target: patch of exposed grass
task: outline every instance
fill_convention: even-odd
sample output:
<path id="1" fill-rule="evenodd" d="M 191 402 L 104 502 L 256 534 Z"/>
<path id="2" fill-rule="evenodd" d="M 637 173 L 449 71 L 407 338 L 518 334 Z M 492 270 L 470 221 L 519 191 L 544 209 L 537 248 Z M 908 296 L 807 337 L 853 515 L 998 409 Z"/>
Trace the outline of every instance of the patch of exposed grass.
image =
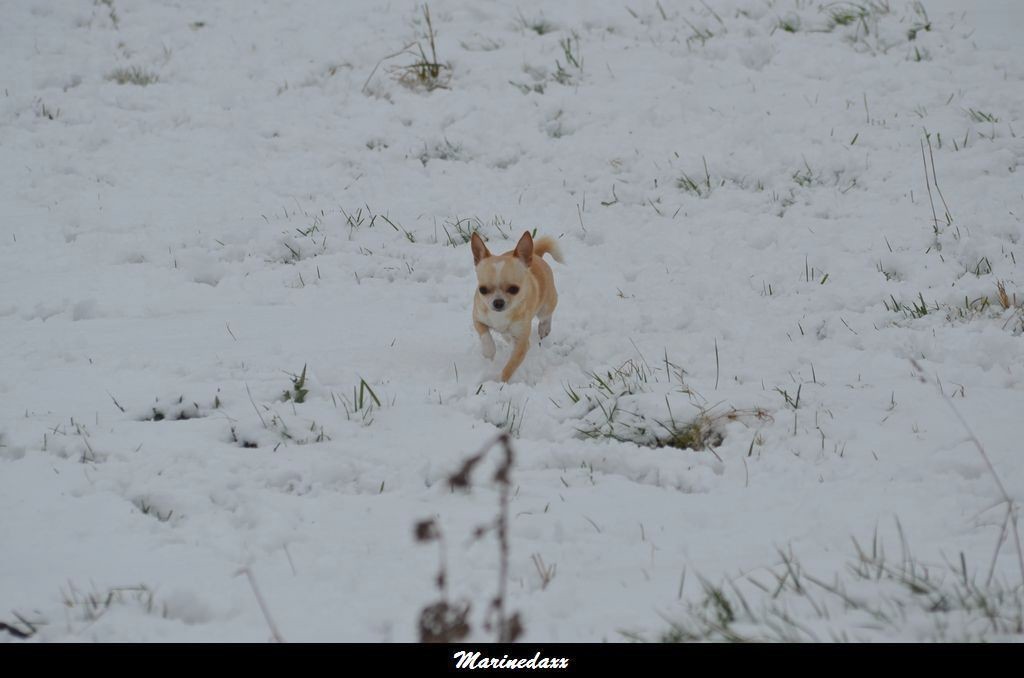
<path id="1" fill-rule="evenodd" d="M 415 43 L 416 52 L 412 52 L 418 57 L 413 63 L 398 67 L 392 71 L 400 83 L 411 88 L 418 88 L 430 91 L 440 88 L 447 88 L 451 78 L 451 65 L 439 61 L 436 46 L 436 36 L 428 5 L 424 4 L 422 8 L 425 30 L 425 38 L 429 47 L 430 54 L 429 58 L 420 40 Z"/>
<path id="2" fill-rule="evenodd" d="M 118 29 L 120 20 L 115 7 L 113 0 L 94 0 L 94 5 L 98 7 L 102 5 L 107 8 L 109 18 L 114 28 Z"/>
<path id="3" fill-rule="evenodd" d="M 685 39 L 688 47 L 692 46 L 695 43 L 699 43 L 702 47 L 709 40 L 714 37 L 714 33 L 708 29 L 694 25 L 693 23 L 688 20 L 684 19 L 684 21 L 691 30 L 691 34 Z"/>
<path id="4" fill-rule="evenodd" d="M 248 449 L 255 449 L 259 448 L 259 443 L 250 438 L 240 436 L 235 427 L 231 425 L 230 430 L 231 441 L 233 442 L 241 447 Z"/>
<path id="5" fill-rule="evenodd" d="M 515 438 L 519 437 L 529 399 L 527 399 L 520 403 L 510 399 L 502 405 L 498 405 L 496 409 L 485 413 L 484 419 L 495 426 L 502 431 L 507 433 Z"/>
<path id="6" fill-rule="evenodd" d="M 775 26 L 775 30 L 781 30 L 793 34 L 797 33 L 801 30 L 802 22 L 800 16 L 795 14 L 790 14 L 786 16 L 778 19 Z"/>
<path id="7" fill-rule="evenodd" d="M 418 157 L 424 167 L 432 160 L 457 161 L 464 160 L 465 156 L 462 145 L 458 143 L 454 143 L 445 138 L 441 141 L 437 141 L 429 145 L 425 143 L 422 151 Z"/>
<path id="8" fill-rule="evenodd" d="M 300 374 L 296 375 L 289 375 L 292 382 L 292 388 L 283 392 L 283 400 L 300 404 L 304 402 L 309 390 L 305 387 L 307 368 L 305 363 Z"/>
<path id="9" fill-rule="evenodd" d="M 344 396 L 336 396 L 332 391 L 332 400 L 337 408 L 339 399 L 348 420 L 357 420 L 365 426 L 372 424 L 374 413 L 383 406 L 381 399 L 365 379 L 361 378 L 359 383 L 353 386 L 351 398 Z"/>
<path id="10" fill-rule="evenodd" d="M 510 240 L 513 227 L 511 222 L 500 215 L 496 215 L 488 221 L 484 221 L 478 217 L 463 218 L 453 217 L 448 219 L 441 225 L 446 238 L 446 244 L 455 247 L 469 243 L 474 233 L 479 233 L 486 243 L 498 237 L 504 240 Z"/>
<path id="11" fill-rule="evenodd" d="M 791 551 L 779 551 L 780 562 L 775 566 L 717 584 L 701 577 L 699 598 L 686 602 L 683 611 L 672 618 L 669 629 L 659 636 L 662 642 L 846 642 L 891 641 L 896 637 L 916 641 L 1004 641 L 1024 636 L 1024 587 L 990 578 L 983 583 L 977 580 L 961 552 L 958 563 L 929 565 L 913 557 L 905 542 L 901 544 L 901 556 L 898 561 L 888 557 L 876 534 L 870 547 L 863 547 L 854 539 L 856 554 L 844 570 L 823 578 L 810 573 Z"/>
<path id="12" fill-rule="evenodd" d="M 803 188 L 808 188 L 815 182 L 815 175 L 809 164 L 805 162 L 804 169 L 795 171 L 792 175 L 793 181 L 799 186 Z"/>
<path id="13" fill-rule="evenodd" d="M 327 434 L 323 425 L 318 424 L 316 420 L 311 420 L 299 417 L 295 399 L 300 397 L 294 389 L 305 390 L 305 368 L 299 376 L 293 375 L 293 391 L 287 392 L 292 409 L 292 415 L 287 421 L 271 404 L 265 403 L 257 404 L 246 384 L 246 388 L 250 401 L 263 429 L 270 433 L 269 442 L 274 443 L 273 450 L 277 450 L 279 446 L 288 444 L 305 445 L 327 441 L 332 438 Z M 232 424 L 230 431 L 232 442 L 246 448 L 257 448 L 269 437 L 263 436 L 256 438 L 241 433 Z M 302 393 L 300 398 L 305 399 L 306 394 Z"/>
<path id="14" fill-rule="evenodd" d="M 75 615 L 78 621 L 91 623 L 97 621 L 111 609 L 123 605 L 138 605 L 147 613 L 155 613 L 155 602 L 153 590 L 144 585 L 112 587 L 104 591 L 96 590 L 89 592 L 81 591 L 70 582 L 67 587 L 61 590 L 64 606 L 67 610 Z M 165 606 L 160 612 L 160 616 L 167 618 L 167 611 Z"/>
<path id="15" fill-rule="evenodd" d="M 924 7 L 920 0 L 914 0 L 913 7 L 916 19 L 911 27 L 907 30 L 907 37 L 908 41 L 914 41 L 919 33 L 923 31 L 927 32 L 932 30 L 932 24 Z"/>
<path id="16" fill-rule="evenodd" d="M 663 447 L 670 447 L 678 449 L 698 451 L 709 450 L 713 451 L 724 441 L 724 434 L 719 428 L 718 424 L 720 417 L 712 414 L 705 410 L 701 410 L 694 418 L 688 421 L 677 422 L 666 400 L 669 417 L 667 422 L 655 420 L 658 425 L 663 429 L 663 433 L 657 436 L 658 444 Z M 730 418 L 728 412 L 725 416 L 725 418 Z"/>
<path id="17" fill-rule="evenodd" d="M 498 39 L 480 36 L 476 36 L 471 40 L 466 40 L 460 41 L 460 46 L 467 51 L 495 51 L 504 47 L 504 42 Z"/>
<path id="18" fill-rule="evenodd" d="M 159 78 L 157 74 L 147 70 L 139 66 L 118 67 L 108 74 L 106 79 L 121 85 L 130 84 L 140 86 L 146 86 L 158 82 Z"/>
<path id="19" fill-rule="evenodd" d="M 734 408 L 719 410 L 717 406 L 705 407 L 698 396 L 681 382 L 685 370 L 669 362 L 666 355 L 663 368 L 655 369 L 641 361 L 629 360 L 619 367 L 600 374 L 592 371 L 590 383 L 582 386 L 564 385 L 564 391 L 573 405 L 585 404 L 586 408 L 577 431 L 582 437 L 594 439 L 609 439 L 655 448 L 669 447 L 697 451 L 709 451 L 717 457 L 715 450 L 724 441 L 726 424 L 733 421 L 752 419 L 763 420 L 771 418 L 764 409 L 741 410 Z M 669 395 L 673 392 L 688 396 L 687 405 L 696 408 L 697 414 L 680 418 L 673 409 Z M 663 411 L 649 396 L 657 384 L 658 390 L 665 390 Z M 677 378 L 681 384 L 673 388 L 670 382 Z M 670 380 L 664 383 L 662 373 Z"/>
<path id="20" fill-rule="evenodd" d="M 565 66 L 562 65 L 561 61 L 556 59 L 556 69 L 553 77 L 556 82 L 563 85 L 575 84 L 583 74 L 583 59 L 580 52 L 578 35 L 574 34 L 559 41 L 565 61 Z"/>
<path id="21" fill-rule="evenodd" d="M 148 497 L 139 497 L 131 501 L 144 515 L 150 515 L 155 518 L 160 522 L 167 522 L 173 517 L 174 513 L 173 509 L 169 509 L 165 512 L 162 512 L 152 504 Z"/>
<path id="22" fill-rule="evenodd" d="M 852 24 L 861 19 L 867 14 L 863 7 L 849 6 L 830 10 L 827 24 L 829 31 L 839 26 L 846 26 Z"/>
<path id="23" fill-rule="evenodd" d="M 34 110 L 37 117 L 46 119 L 52 121 L 57 120 L 60 116 L 62 110 L 49 107 L 41 99 L 37 99 L 34 105 Z"/>
<path id="24" fill-rule="evenodd" d="M 154 405 L 149 408 L 149 413 L 141 417 L 141 421 L 151 421 L 156 422 L 165 421 L 182 421 L 199 418 L 206 416 L 199 404 L 194 401 L 185 401 L 181 394 L 178 398 L 161 403 L 158 397 Z M 219 403 L 219 397 L 216 397 L 215 408 Z"/>
<path id="25" fill-rule="evenodd" d="M 919 292 L 918 298 L 908 303 L 898 301 L 891 294 L 889 300 L 883 300 L 883 304 L 888 311 L 902 313 L 905 317 L 917 319 L 921 318 L 932 312 L 941 310 L 938 303 L 934 301 L 930 307 L 924 299 L 923 293 Z"/>
<path id="26" fill-rule="evenodd" d="M 510 80 L 509 83 L 518 89 L 524 94 L 534 93 L 541 94 L 545 93 L 546 86 L 545 82 L 526 83 L 522 83 Z"/>
<path id="27" fill-rule="evenodd" d="M 295 227 L 293 232 L 289 230 L 282 233 L 280 242 L 286 251 L 280 256 L 283 263 L 293 264 L 309 257 L 315 257 L 327 252 L 327 235 L 323 228 L 323 223 L 319 215 L 314 215 L 312 223 L 305 228 Z"/>
<path id="28" fill-rule="evenodd" d="M 541 15 L 536 17 L 528 18 L 523 15 L 521 11 L 517 10 L 518 15 L 517 19 L 517 23 L 522 30 L 527 31 L 531 31 L 539 35 L 544 35 L 558 30 L 558 26 L 547 20 Z"/>
<path id="29" fill-rule="evenodd" d="M 712 182 L 706 159 L 702 156 L 705 175 L 703 181 L 697 182 L 684 172 L 677 181 L 677 187 L 681 190 L 695 195 L 704 198 L 708 197 L 712 191 Z"/>
<path id="30" fill-rule="evenodd" d="M 968 108 L 968 114 L 972 120 L 978 123 L 995 123 L 999 122 L 999 118 L 990 113 L 972 108 Z"/>
<path id="31" fill-rule="evenodd" d="M 1024 333 L 1024 304 L 1017 297 L 1016 293 L 1011 294 L 1007 292 L 1005 282 L 1000 280 L 995 282 L 996 288 L 993 294 L 979 296 L 973 299 L 965 295 L 961 303 L 950 303 L 926 302 L 921 292 L 910 303 L 897 300 L 893 295 L 882 302 L 887 311 L 901 313 L 905 318 L 917 319 L 943 312 L 948 322 L 966 322 L 985 318 L 992 320 L 1003 318 L 1003 329 L 1009 329 L 1015 334 Z M 991 271 L 982 260 L 978 268 L 968 270 L 983 275 L 989 275 Z"/>
<path id="32" fill-rule="evenodd" d="M 1016 308 L 1018 309 L 1022 307 L 1022 302 L 1018 302 L 1016 291 L 1011 295 L 1007 293 L 1005 281 L 1000 280 L 996 282 L 997 293 L 997 301 L 1004 310 L 1008 310 L 1012 308 Z"/>

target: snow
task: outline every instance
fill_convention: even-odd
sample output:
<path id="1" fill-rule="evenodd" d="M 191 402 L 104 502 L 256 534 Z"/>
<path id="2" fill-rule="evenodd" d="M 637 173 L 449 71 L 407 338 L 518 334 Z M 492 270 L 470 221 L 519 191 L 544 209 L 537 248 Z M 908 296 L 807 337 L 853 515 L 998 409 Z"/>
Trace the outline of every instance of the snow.
<path id="1" fill-rule="evenodd" d="M 498 492 L 485 482 L 468 494 L 449 492 L 445 478 L 507 425 L 515 435 L 509 607 L 522 613 L 528 642 L 656 639 L 701 591 L 696 574 L 717 582 L 779 563 L 778 549 L 793 549 L 808 570 L 830 579 L 876 530 L 894 555 L 901 532 L 922 563 L 965 562 L 979 577 L 1021 582 L 1012 539 L 994 556 L 1005 511 L 997 485 L 942 392 L 977 433 L 1011 498 L 1024 498 L 1019 423 L 1024 406 L 1024 314 L 1000 307 L 996 284 L 1024 300 L 1024 49 L 1018 37 L 1024 10 L 1017 2 L 925 2 L 932 29 L 907 34 L 922 19 L 910 2 L 830 30 L 823 3 L 790 1 L 490 3 L 438 0 L 430 3 L 439 59 L 452 67 L 446 89 L 410 88 L 394 77 L 414 56 L 387 57 L 424 35 L 419 6 L 411 2 L 50 2 L 8 6 L 0 33 L 0 348 L 0 622 L 34 621 L 39 641 L 265 641 L 271 634 L 243 568 L 249 568 L 280 632 L 289 641 L 413 641 L 418 611 L 435 600 L 436 550 L 413 540 L 414 522 L 434 515 L 447 536 L 451 593 L 474 600 L 474 640 L 491 638 L 478 623 L 498 580 L 497 550 L 491 537 L 470 544 L 472 527 L 494 516 Z M 532 347 L 510 385 L 495 382 L 510 348 L 499 340 L 495 361 L 484 360 L 471 321 L 473 258 L 459 231 L 478 227 L 501 252 L 525 229 L 558 237 L 567 264 L 552 264 L 560 300 L 549 339 Z M 708 409 L 724 439 L 713 451 L 636 445 L 669 420 L 688 421 Z M 625 366 L 614 437 L 579 433 L 609 424 L 600 407 L 617 401 L 593 379 Z M 158 79 L 145 86 L 110 81 L 112 71 L 135 66 Z M 930 640 L 927 617 L 881 639 Z M 140 585 L 91 612 L 89 596 Z M 306 365 L 305 402 L 283 399 Z M 843 629 L 854 639 L 879 639 L 853 618 Z M 531 555 L 558 569 L 545 587 Z M 519 18 L 552 27 L 540 35 Z"/>

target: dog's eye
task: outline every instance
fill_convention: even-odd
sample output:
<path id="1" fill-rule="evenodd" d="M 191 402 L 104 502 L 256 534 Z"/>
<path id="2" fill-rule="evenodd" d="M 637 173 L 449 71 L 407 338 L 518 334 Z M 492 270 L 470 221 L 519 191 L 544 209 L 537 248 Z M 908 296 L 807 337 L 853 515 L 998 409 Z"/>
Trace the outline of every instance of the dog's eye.
<path id="1" fill-rule="evenodd" d="M 519 291 L 519 287 L 514 285 L 507 288 L 507 292 L 512 295 L 516 295 Z"/>
<path id="2" fill-rule="evenodd" d="M 488 293 L 488 289 L 486 286 L 482 286 L 479 288 L 479 292 L 483 295 L 487 295 Z"/>

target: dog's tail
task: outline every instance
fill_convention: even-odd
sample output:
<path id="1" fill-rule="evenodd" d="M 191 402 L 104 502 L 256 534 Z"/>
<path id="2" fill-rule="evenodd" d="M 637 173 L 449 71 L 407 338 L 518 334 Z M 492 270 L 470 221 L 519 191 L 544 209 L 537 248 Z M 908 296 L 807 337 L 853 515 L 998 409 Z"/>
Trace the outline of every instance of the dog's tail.
<path id="1" fill-rule="evenodd" d="M 552 236 L 544 236 L 535 240 L 534 247 L 534 254 L 541 257 L 545 254 L 550 253 L 553 259 L 558 262 L 564 264 L 564 258 L 557 242 Z"/>

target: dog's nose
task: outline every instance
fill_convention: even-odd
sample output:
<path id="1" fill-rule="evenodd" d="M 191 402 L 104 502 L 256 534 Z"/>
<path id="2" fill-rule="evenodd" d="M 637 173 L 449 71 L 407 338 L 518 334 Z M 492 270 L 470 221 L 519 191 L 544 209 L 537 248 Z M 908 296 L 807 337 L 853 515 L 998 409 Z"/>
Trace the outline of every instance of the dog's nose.
<path id="1" fill-rule="evenodd" d="M 492 303 L 494 309 L 501 312 L 505 306 L 505 301 L 502 299 L 495 299 Z"/>

